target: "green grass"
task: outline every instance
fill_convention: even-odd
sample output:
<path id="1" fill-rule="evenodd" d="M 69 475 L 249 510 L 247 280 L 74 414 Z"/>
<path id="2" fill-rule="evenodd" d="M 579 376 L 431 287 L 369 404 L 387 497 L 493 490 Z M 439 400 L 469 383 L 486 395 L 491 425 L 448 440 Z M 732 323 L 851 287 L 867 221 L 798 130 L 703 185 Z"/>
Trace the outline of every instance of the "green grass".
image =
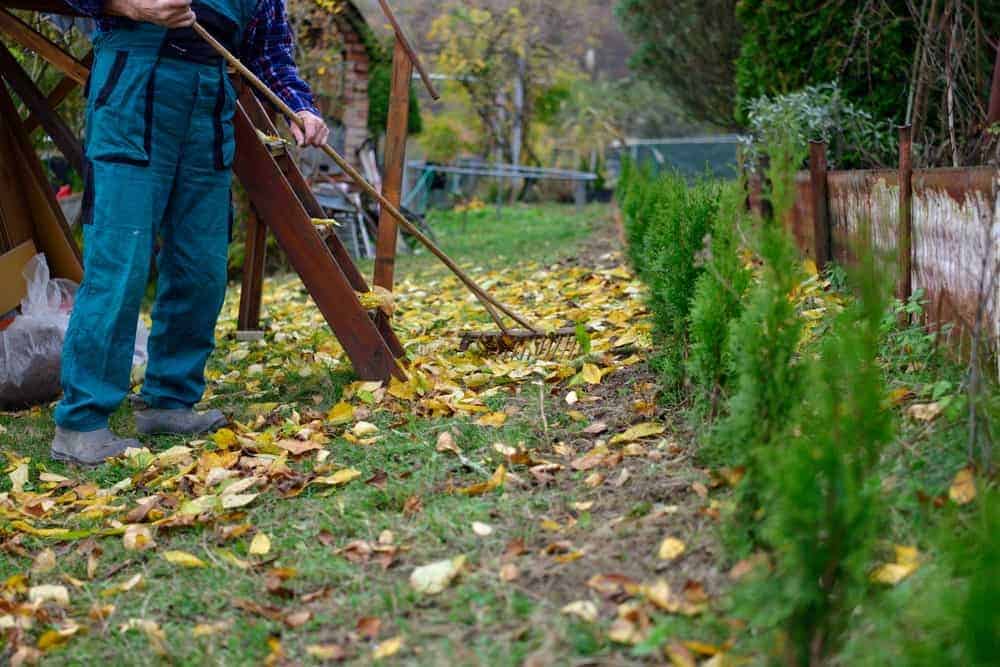
<path id="1" fill-rule="evenodd" d="M 496 208 L 491 206 L 480 210 L 463 212 L 431 210 L 426 219 L 434 232 L 438 245 L 463 267 L 479 265 L 495 268 L 527 260 L 542 264 L 572 256 L 571 250 L 594 229 L 595 220 L 609 216 L 607 206 L 591 205 L 581 209 L 566 205 L 503 206 L 498 217 Z M 408 272 L 421 273 L 429 269 L 437 271 L 440 265 L 438 260 L 420 246 L 414 239 L 410 242 L 418 251 L 413 254 L 399 254 L 397 261 L 397 275 L 404 278 Z M 360 261 L 363 273 L 370 275 L 373 261 Z"/>
<path id="2" fill-rule="evenodd" d="M 229 523 L 249 523 L 272 538 L 268 566 L 244 571 L 217 556 L 221 547 L 246 560 L 251 534 L 223 543 L 211 528 L 159 530 L 156 550 L 127 552 L 118 536 L 98 540 L 102 552 L 95 580 L 86 579 L 87 558 L 73 547 L 25 535 L 20 544 L 26 556 L 10 552 L 0 557 L 0 580 L 30 570 L 31 555 L 50 545 L 57 551 L 57 569 L 34 581 L 57 582 L 63 574 L 84 582 L 71 590 L 73 618 L 84 618 L 93 603 L 116 605 L 111 618 L 45 654 L 45 664 L 164 664 L 141 630 L 120 631 L 130 618 L 157 621 L 166 634 L 170 662 L 177 664 L 261 664 L 271 650 L 269 639 L 278 637 L 287 657 L 313 665 L 305 646 L 323 643 L 342 644 L 357 663 L 369 664 L 375 642 L 353 636 L 358 619 L 370 615 L 383 620 L 379 641 L 402 634 L 406 641 L 396 660 L 413 664 L 517 665 L 540 647 L 558 654 L 592 654 L 602 647 L 537 592 L 498 579 L 499 559 L 510 539 L 540 540 L 537 516 L 574 500 L 574 493 L 553 496 L 510 489 L 472 498 L 447 493 L 448 488 L 484 481 L 479 471 L 466 468 L 454 455 L 437 453 L 433 446 L 441 430 L 453 429 L 462 452 L 484 470 L 493 470 L 502 460 L 492 447 L 495 442 L 538 444 L 535 423 L 526 417 L 513 418 L 500 430 L 477 427 L 466 419 L 393 421 L 390 414 L 376 412 L 373 417 L 383 435 L 376 446 L 355 446 L 340 439 L 330 444 L 332 462 L 361 470 L 361 480 L 331 494 L 311 487 L 294 500 L 280 499 L 273 490 L 262 494 L 243 516 L 232 516 Z M 431 220 L 443 246 L 463 262 L 499 268 L 515 261 L 547 262 L 574 255 L 580 242 L 609 216 L 606 208 L 573 209 L 555 206 L 506 208 L 498 220 L 493 209 L 467 214 L 435 213 Z M 0 417 L 4 451 L 31 457 L 34 471 L 26 490 L 38 490 L 34 467 L 106 487 L 136 472 L 121 462 L 88 471 L 47 461 L 52 429 L 51 406 Z M 344 372 L 299 377 L 289 369 L 283 382 L 271 382 L 265 377 L 252 400 L 237 392 L 217 395 L 211 403 L 243 423 L 255 418 L 255 402 L 280 401 L 280 412 L 330 409 L 352 377 Z M 411 588 L 407 579 L 414 566 L 461 554 L 469 557 L 469 569 L 457 584 L 436 598 L 421 598 Z M 354 540 L 374 541 L 387 529 L 402 548 L 398 566 L 385 570 L 375 563 L 355 564 L 333 552 Z M 305 625 L 294 629 L 238 609 L 232 602 L 241 598 L 278 607 L 289 613 L 306 607 L 313 615 Z M 297 573 L 285 584 L 296 596 L 285 600 L 265 592 L 266 569 L 292 566 Z M 267 360 L 261 347 L 236 364 L 226 363 L 227 343 L 210 361 L 210 371 L 225 373 Z M 211 565 L 203 569 L 179 569 L 160 556 L 167 549 L 188 551 Z M 400 259 L 400 273 L 438 271 L 426 253 Z M 100 592 L 142 572 L 144 587 L 106 598 Z M 198 639 L 190 634 L 195 624 L 230 621 L 228 630 Z M 135 435 L 129 408 L 121 408 L 111 422 L 121 435 Z M 145 441 L 154 451 L 186 443 L 185 438 L 159 437 Z M 411 517 L 402 512 L 408 497 L 421 497 L 423 509 Z M 497 527 L 490 537 L 478 537 L 471 529 L 474 520 Z M 329 595 L 305 606 L 300 596 L 329 586 Z M 387 474 L 385 489 L 363 482 L 377 473 Z M 8 476 L 0 476 L 0 492 L 11 490 Z M 7 532 L 7 519 L 0 518 L 0 534 Z M 141 490 L 123 498 L 143 497 Z"/>

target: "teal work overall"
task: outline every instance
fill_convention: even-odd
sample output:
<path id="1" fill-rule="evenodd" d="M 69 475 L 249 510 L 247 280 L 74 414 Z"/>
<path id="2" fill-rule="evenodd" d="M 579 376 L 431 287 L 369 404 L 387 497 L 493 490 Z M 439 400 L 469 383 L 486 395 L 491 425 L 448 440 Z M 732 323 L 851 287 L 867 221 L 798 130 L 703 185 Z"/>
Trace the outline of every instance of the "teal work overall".
<path id="1" fill-rule="evenodd" d="M 93 212 L 84 226 L 84 278 L 76 298 L 63 350 L 62 377 L 64 396 L 54 415 L 58 426 L 80 432 L 107 428 L 108 419 L 128 393 L 137 322 L 157 241 L 157 289 L 142 398 L 152 409 L 188 409 L 203 398 L 205 364 L 214 347 L 214 329 L 226 292 L 230 212 L 231 166 L 235 149 L 233 131 L 234 93 L 223 62 L 191 29 L 169 29 L 138 22 L 131 28 L 98 33 L 94 40 L 95 58 L 88 87 L 86 119 L 86 156 L 90 165 L 84 206 Z M 199 21 L 224 44 L 237 51 L 257 0 L 202 0 L 193 6 Z"/>

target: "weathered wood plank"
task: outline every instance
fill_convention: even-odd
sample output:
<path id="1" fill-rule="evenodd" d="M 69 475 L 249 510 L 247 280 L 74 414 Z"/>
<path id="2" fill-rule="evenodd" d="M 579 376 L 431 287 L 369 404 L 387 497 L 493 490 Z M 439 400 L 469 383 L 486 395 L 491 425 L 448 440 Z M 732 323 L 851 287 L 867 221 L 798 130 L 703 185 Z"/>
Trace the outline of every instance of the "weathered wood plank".
<path id="1" fill-rule="evenodd" d="M 0 30 L 20 45 L 36 53 L 49 62 L 64 74 L 71 77 L 80 85 L 84 85 L 89 73 L 88 67 L 48 39 L 16 16 L 5 10 L 0 9 Z"/>
<path id="2" fill-rule="evenodd" d="M 311 217 L 302 205 L 271 155 L 257 136 L 256 131 L 241 103 L 235 117 L 237 151 L 234 168 L 259 215 L 275 236 L 347 354 L 360 378 L 387 381 L 391 376 L 404 377 L 392 352 L 359 300 L 353 288 L 312 225 Z"/>

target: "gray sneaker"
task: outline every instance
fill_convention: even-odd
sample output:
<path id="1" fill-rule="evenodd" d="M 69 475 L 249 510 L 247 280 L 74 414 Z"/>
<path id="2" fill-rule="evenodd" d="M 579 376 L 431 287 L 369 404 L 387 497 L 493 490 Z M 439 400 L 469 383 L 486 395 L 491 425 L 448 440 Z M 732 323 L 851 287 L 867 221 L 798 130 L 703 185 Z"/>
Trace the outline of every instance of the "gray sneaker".
<path id="1" fill-rule="evenodd" d="M 85 466 L 96 466 L 104 463 L 107 459 L 120 455 L 130 447 L 137 448 L 142 446 L 137 440 L 120 438 L 107 429 L 89 432 L 80 432 L 57 427 L 55 436 L 51 445 L 51 458 L 56 461 L 60 461 Z"/>
<path id="2" fill-rule="evenodd" d="M 187 409 L 172 409 L 168 410 L 150 409 L 143 409 L 135 412 L 136 429 L 144 435 L 160 435 L 164 434 L 181 435 L 201 435 L 220 429 L 228 423 L 228 419 L 218 409 L 202 413 Z"/>

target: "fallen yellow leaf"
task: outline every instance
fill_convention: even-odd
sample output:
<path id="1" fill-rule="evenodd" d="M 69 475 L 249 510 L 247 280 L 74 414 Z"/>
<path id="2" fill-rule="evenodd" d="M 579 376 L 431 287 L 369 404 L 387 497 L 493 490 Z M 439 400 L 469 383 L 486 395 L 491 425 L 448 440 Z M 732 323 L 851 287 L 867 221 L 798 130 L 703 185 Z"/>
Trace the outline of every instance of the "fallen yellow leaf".
<path id="1" fill-rule="evenodd" d="M 674 537 L 668 537 L 663 540 L 660 546 L 658 554 L 661 560 L 674 560 L 685 552 L 686 546 L 684 542 Z"/>
<path id="2" fill-rule="evenodd" d="M 123 535 L 123 545 L 126 550 L 133 551 L 141 551 L 153 548 L 156 544 L 153 538 L 151 530 L 148 525 L 140 524 L 131 524 L 126 526 Z"/>
<path id="3" fill-rule="evenodd" d="M 231 430 L 227 428 L 222 428 L 211 437 L 217 446 L 224 449 L 235 446 L 239 443 L 235 433 Z"/>
<path id="4" fill-rule="evenodd" d="M 463 488 L 457 490 L 456 493 L 469 496 L 482 495 L 492 491 L 502 486 L 506 478 L 506 468 L 502 463 L 488 481 L 476 484 Z"/>
<path id="5" fill-rule="evenodd" d="M 354 419 L 354 408 L 348 403 L 344 402 L 340 402 L 333 407 L 329 412 L 327 416 L 327 421 L 333 425 L 343 425 L 351 423 Z"/>
<path id="6" fill-rule="evenodd" d="M 162 555 L 164 559 L 173 564 L 191 568 L 201 568 L 208 567 L 206 563 L 194 555 L 187 552 L 176 550 L 171 550 L 163 553 Z"/>
<path id="7" fill-rule="evenodd" d="M 919 553 L 916 548 L 899 545 L 894 546 L 897 562 L 885 564 L 879 567 L 872 573 L 871 578 L 874 582 L 890 585 L 896 585 L 916 571 L 919 566 Z"/>
<path id="8" fill-rule="evenodd" d="M 649 422 L 641 423 L 630 428 L 623 433 L 613 436 L 610 441 L 610 444 L 616 444 L 636 441 L 645 438 L 663 434 L 666 430 L 665 425 Z"/>
<path id="9" fill-rule="evenodd" d="M 391 639 L 386 640 L 378 644 L 373 652 L 373 658 L 376 660 L 380 660 L 395 655 L 402 648 L 403 642 L 403 636 L 398 636 Z"/>
<path id="10" fill-rule="evenodd" d="M 585 363 L 581 371 L 581 375 L 586 382 L 591 385 L 600 385 L 602 378 L 602 374 L 599 368 L 595 365 L 591 363 Z"/>
<path id="11" fill-rule="evenodd" d="M 476 424 L 481 426 L 498 427 L 502 426 L 507 421 L 507 414 L 503 412 L 494 412 L 485 414 L 475 421 Z"/>
<path id="12" fill-rule="evenodd" d="M 957 504 L 964 505 L 973 501 L 976 497 L 976 486 L 974 474 L 971 468 L 967 467 L 959 471 L 956 475 L 949 489 L 949 498 Z"/>
<path id="13" fill-rule="evenodd" d="M 34 604 L 39 604 L 51 602 L 63 607 L 68 607 L 70 602 L 68 590 L 65 586 L 59 585 L 41 585 L 32 587 L 28 591 L 29 601 Z"/>
<path id="14" fill-rule="evenodd" d="M 598 610 L 595 604 L 590 601 L 574 601 L 561 608 L 561 613 L 568 615 L 575 616 L 591 623 L 596 622 L 598 615 Z"/>
<path id="15" fill-rule="evenodd" d="M 466 559 L 463 554 L 454 558 L 435 562 L 415 569 L 411 575 L 410 580 L 411 585 L 417 592 L 428 595 L 433 595 L 442 592 L 461 572 L 464 567 Z"/>
<path id="16" fill-rule="evenodd" d="M 269 553 L 271 546 L 271 542 L 269 536 L 262 532 L 256 533 L 251 542 L 248 552 L 251 555 L 256 555 L 261 556 Z"/>

